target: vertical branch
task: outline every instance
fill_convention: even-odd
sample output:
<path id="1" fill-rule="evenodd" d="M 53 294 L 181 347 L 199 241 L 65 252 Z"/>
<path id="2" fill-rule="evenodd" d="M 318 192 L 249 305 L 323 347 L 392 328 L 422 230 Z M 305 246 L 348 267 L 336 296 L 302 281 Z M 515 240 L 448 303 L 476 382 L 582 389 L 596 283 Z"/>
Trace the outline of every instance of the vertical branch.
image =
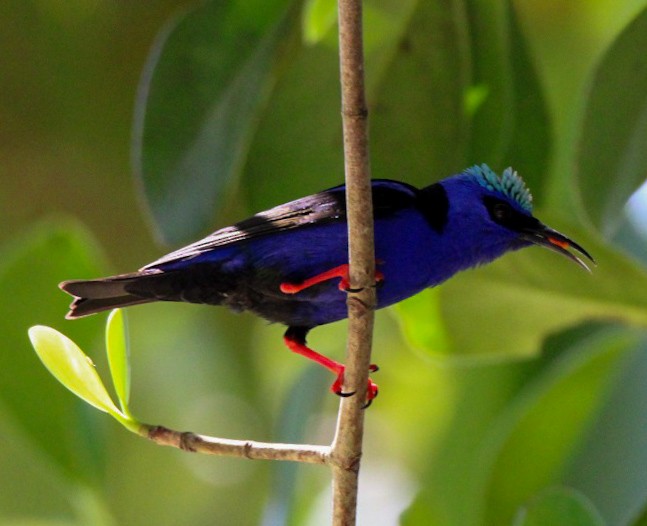
<path id="1" fill-rule="evenodd" d="M 341 403 L 335 438 L 332 445 L 331 457 L 333 468 L 333 525 L 355 525 L 359 468 L 362 449 L 364 418 L 362 407 L 365 401 L 370 360 L 374 308 L 376 303 L 373 219 L 370 174 L 368 150 L 367 113 L 364 84 L 364 64 L 362 34 L 362 9 L 361 0 L 339 0 L 340 79 L 341 83 L 347 210 L 349 233 L 349 255 L 351 288 L 360 290 L 348 295 L 349 329 L 344 386 L 344 391 L 356 391 L 356 395 L 343 399 Z"/>

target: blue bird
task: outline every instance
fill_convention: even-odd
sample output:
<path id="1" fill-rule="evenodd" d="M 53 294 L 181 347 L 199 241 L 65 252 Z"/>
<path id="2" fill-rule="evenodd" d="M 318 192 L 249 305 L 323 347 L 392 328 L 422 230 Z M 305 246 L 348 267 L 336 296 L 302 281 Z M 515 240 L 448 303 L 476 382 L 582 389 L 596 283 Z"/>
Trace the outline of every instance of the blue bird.
<path id="1" fill-rule="evenodd" d="M 160 258 L 135 272 L 94 280 L 74 280 L 61 283 L 60 288 L 75 297 L 67 318 L 72 319 L 114 308 L 158 301 L 177 301 L 226 306 L 235 311 L 250 311 L 267 320 L 288 325 L 283 339 L 289 349 L 324 366 L 337 376 L 330 390 L 339 395 L 351 395 L 342 391 L 344 366 L 307 347 L 306 336 L 312 328 L 347 318 L 346 292 L 349 288 L 348 267 L 348 244 L 344 185 L 281 205 L 219 230 L 203 239 Z M 572 248 L 593 262 L 587 251 L 566 236 L 544 225 L 532 215 L 532 197 L 523 180 L 510 167 L 499 177 L 487 165 L 480 165 L 421 189 L 393 180 L 373 180 L 372 187 L 374 209 L 377 298 L 379 308 L 386 307 L 443 282 L 459 271 L 491 262 L 507 252 L 533 245 L 543 246 L 567 257 L 588 270 L 586 263 L 567 249 Z M 367 405 L 377 394 L 378 386 L 369 379 Z"/>

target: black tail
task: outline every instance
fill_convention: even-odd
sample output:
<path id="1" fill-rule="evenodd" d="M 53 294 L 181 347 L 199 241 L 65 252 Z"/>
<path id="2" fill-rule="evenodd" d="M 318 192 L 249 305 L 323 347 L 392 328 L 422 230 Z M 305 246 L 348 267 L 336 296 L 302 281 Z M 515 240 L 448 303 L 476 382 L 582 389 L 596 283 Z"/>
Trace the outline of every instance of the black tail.
<path id="1" fill-rule="evenodd" d="M 156 273 L 137 272 L 131 274 L 127 274 L 92 280 L 72 280 L 59 283 L 60 288 L 75 298 L 70 307 L 70 311 L 66 314 L 66 319 L 74 319 L 107 310 L 155 301 L 159 299 L 153 295 L 144 295 L 133 293 L 133 289 L 149 288 L 144 286 L 146 282 L 159 280 L 164 274 Z"/>

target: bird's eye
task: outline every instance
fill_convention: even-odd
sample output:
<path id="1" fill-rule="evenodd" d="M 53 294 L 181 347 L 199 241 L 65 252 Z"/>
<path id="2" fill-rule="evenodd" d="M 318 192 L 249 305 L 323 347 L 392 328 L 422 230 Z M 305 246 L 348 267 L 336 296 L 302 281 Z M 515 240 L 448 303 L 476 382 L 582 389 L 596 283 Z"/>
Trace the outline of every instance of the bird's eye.
<path id="1" fill-rule="evenodd" d="M 508 204 L 499 202 L 494 205 L 492 209 L 492 214 L 494 219 L 499 222 L 504 222 L 511 217 L 512 213 L 512 209 Z"/>

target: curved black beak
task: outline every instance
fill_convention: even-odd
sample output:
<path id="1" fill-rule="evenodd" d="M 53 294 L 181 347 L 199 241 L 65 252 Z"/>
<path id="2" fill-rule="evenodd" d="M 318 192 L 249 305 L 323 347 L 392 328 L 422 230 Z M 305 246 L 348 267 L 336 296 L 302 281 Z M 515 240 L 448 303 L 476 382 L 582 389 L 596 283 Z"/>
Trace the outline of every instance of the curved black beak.
<path id="1" fill-rule="evenodd" d="M 589 272 L 591 271 L 590 266 L 579 257 L 568 250 L 571 249 L 586 257 L 595 266 L 594 258 L 581 246 L 563 234 L 540 223 L 538 225 L 522 230 L 522 239 L 536 245 L 542 246 L 565 256 Z"/>

